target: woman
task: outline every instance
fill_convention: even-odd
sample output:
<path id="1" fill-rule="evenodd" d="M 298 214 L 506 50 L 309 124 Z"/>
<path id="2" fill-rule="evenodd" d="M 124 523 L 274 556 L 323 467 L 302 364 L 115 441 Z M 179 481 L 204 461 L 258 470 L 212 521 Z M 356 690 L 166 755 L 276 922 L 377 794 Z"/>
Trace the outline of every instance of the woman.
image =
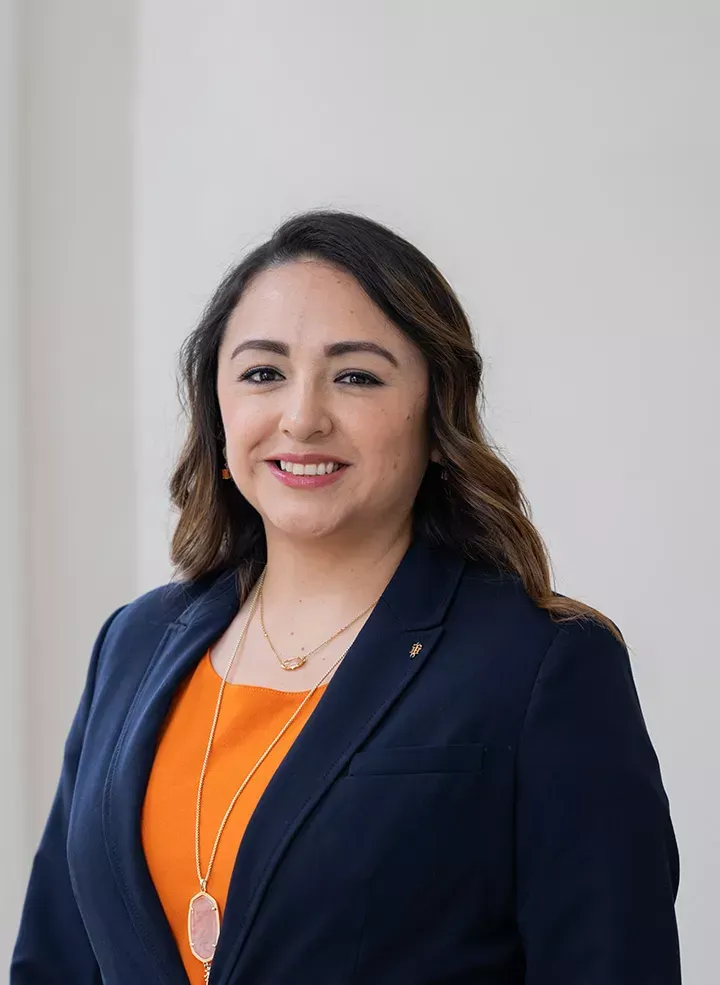
<path id="1" fill-rule="evenodd" d="M 516 478 L 491 447 L 476 413 L 482 369 L 462 307 L 443 277 L 419 251 L 377 223 L 349 214 L 318 212 L 292 218 L 225 278 L 183 352 L 189 434 L 170 487 L 179 516 L 171 553 L 184 578 L 140 598 L 108 618 L 95 645 L 85 691 L 68 739 L 60 785 L 33 868 L 11 975 L 13 985 L 196 983 L 247 985 L 676 985 L 680 979 L 674 904 L 678 882 L 678 856 L 659 768 L 641 713 L 622 635 L 603 614 L 552 591 L 547 556 Z"/>

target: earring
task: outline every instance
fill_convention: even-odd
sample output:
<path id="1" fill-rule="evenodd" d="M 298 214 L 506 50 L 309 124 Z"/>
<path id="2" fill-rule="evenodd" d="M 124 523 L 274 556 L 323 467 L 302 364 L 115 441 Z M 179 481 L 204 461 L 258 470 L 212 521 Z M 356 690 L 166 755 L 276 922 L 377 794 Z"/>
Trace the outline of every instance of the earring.
<path id="1" fill-rule="evenodd" d="M 224 446 L 223 449 L 224 465 L 221 471 L 221 476 L 223 480 L 230 480 L 231 476 L 228 466 L 227 461 L 227 455 L 226 446 Z"/>
<path id="2" fill-rule="evenodd" d="M 439 456 L 432 459 L 439 468 L 440 470 L 440 476 L 441 480 L 446 481 L 448 480 L 448 472 L 446 467 Z"/>
<path id="3" fill-rule="evenodd" d="M 439 451 L 435 450 L 431 454 L 431 461 L 437 465 L 441 467 L 441 471 L 440 476 L 443 480 L 447 480 L 447 471 L 443 466 Z"/>

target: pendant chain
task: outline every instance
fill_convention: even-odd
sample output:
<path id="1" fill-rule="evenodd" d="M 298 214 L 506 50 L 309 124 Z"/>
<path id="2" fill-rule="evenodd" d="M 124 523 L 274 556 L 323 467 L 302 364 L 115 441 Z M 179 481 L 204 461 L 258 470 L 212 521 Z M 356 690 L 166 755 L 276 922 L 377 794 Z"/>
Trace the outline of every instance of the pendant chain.
<path id="1" fill-rule="evenodd" d="M 250 780 L 276 745 L 291 726 L 307 703 L 324 681 L 347 654 L 349 646 L 308 693 L 286 724 L 263 753 L 246 777 L 229 804 L 218 830 L 204 877 L 201 870 L 200 857 L 200 821 L 202 792 L 212 745 L 219 717 L 224 690 L 239 649 L 246 635 L 258 601 L 261 596 L 266 568 L 260 576 L 250 607 L 248 617 L 242 629 L 220 686 L 213 719 L 199 781 L 196 802 L 195 833 L 195 856 L 197 876 L 202 892 L 206 891 L 221 836 L 232 811 L 238 799 Z M 329 639 L 333 639 L 359 619 L 359 616 Z M 360 615 L 366 614 L 377 603 L 375 602 Z"/>
<path id="2" fill-rule="evenodd" d="M 273 644 L 265 627 L 264 616 L 263 594 L 261 585 L 259 593 L 259 607 L 261 628 L 267 642 L 273 652 L 284 669 L 290 671 L 298 669 L 304 665 L 308 658 L 330 643 L 364 616 L 377 604 L 377 599 L 358 615 L 328 638 L 307 653 L 286 659 L 281 656 Z"/>

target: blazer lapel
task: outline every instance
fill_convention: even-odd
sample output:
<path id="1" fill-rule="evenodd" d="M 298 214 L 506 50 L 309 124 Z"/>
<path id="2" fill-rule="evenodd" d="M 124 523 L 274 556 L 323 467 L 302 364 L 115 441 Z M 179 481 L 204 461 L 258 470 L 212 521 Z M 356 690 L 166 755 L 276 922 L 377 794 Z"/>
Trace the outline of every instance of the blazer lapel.
<path id="1" fill-rule="evenodd" d="M 183 964 L 147 866 L 141 840 L 141 812 L 158 736 L 175 692 L 185 676 L 191 671 L 211 643 L 220 636 L 237 612 L 238 599 L 234 572 L 221 575 L 167 630 L 153 657 L 127 716 L 108 772 L 103 801 L 103 823 L 108 854 L 137 935 L 159 980 L 171 985 L 187 980 Z"/>
<path id="2" fill-rule="evenodd" d="M 211 976 L 212 985 L 227 985 L 271 877 L 296 831 L 361 744 L 424 665 L 442 633 L 441 623 L 465 565 L 460 556 L 433 549 L 424 539 L 416 538 L 399 566 L 376 607 L 329 683 L 327 690 L 271 780 L 253 814 L 241 842 L 231 880 L 223 924 L 233 931 L 220 937 Z"/>

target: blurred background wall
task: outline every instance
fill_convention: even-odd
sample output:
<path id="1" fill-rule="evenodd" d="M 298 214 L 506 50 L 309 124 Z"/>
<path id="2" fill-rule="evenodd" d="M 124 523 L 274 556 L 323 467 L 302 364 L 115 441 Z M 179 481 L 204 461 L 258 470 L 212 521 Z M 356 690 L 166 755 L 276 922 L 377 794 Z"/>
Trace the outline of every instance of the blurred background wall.
<path id="1" fill-rule="evenodd" d="M 11 879 L 0 947 L 10 952 L 24 880 L 55 786 L 65 734 L 80 692 L 94 635 L 110 609 L 169 578 L 167 478 L 181 433 L 175 391 L 176 352 L 224 270 L 289 214 L 314 205 L 362 210 L 405 234 L 437 262 L 468 307 L 485 361 L 489 429 L 519 473 L 555 562 L 558 590 L 593 603 L 619 623 L 629 643 L 645 714 L 663 769 L 683 858 L 679 911 L 686 982 L 714 985 L 715 890 L 720 878 L 717 698 L 720 688 L 717 647 L 720 354 L 720 131 L 718 127 L 720 8 L 709 0 L 603 1 L 472 0 L 214 0 L 0 0 L 2 165 L 0 171 L 2 290 L 1 436 L 3 679 L 0 716 L 8 808 L 0 816 L 4 868 Z"/>
<path id="2" fill-rule="evenodd" d="M 2 778 L 2 808 L 0 812 L 0 856 L 6 891 L 0 895 L 0 956 L 4 968 L 15 933 L 18 911 L 18 894 L 22 894 L 31 844 L 28 829 L 30 789 L 26 687 L 28 666 L 25 642 L 25 583 L 22 432 L 23 388 L 20 376 L 22 369 L 22 333 L 20 303 L 20 118 L 20 63 L 18 10 L 13 0 L 0 0 L 0 621 L 3 643 L 0 653 L 0 774 Z"/>

